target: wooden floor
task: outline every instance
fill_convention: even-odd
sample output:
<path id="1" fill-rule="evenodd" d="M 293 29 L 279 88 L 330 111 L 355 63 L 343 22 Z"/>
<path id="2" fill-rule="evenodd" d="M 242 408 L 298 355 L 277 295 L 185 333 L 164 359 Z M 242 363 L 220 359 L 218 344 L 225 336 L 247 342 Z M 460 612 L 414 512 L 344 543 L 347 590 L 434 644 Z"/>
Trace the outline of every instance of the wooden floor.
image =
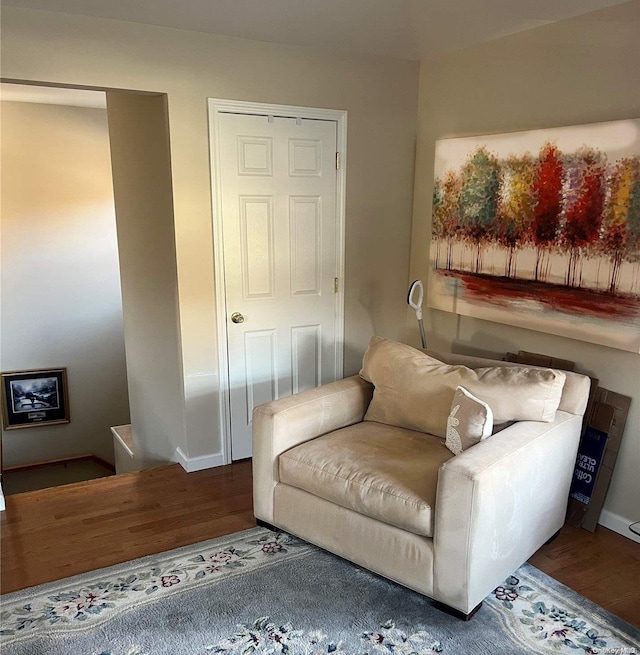
<path id="1" fill-rule="evenodd" d="M 0 521 L 0 540 L 1 554 L 0 589 L 2 593 L 54 580 L 253 527 L 251 466 L 248 461 L 188 474 L 178 464 L 137 473 L 119 475 L 6 497 L 6 509 Z"/>
<path id="2" fill-rule="evenodd" d="M 596 531 L 591 533 L 583 529 L 566 525 L 554 541 L 540 549 L 529 561 L 534 566 L 608 610 L 636 626 L 640 628 L 640 544 L 635 542 L 601 526 L 597 526 Z"/>
<path id="3" fill-rule="evenodd" d="M 6 497 L 7 508 L 1 518 L 1 589 L 4 593 L 253 527 L 251 468 L 250 461 L 188 474 L 177 464 L 135 474 L 127 474 Z M 538 568 L 631 623 L 640 626 L 640 545 L 600 526 L 594 534 L 566 525 L 557 539 L 540 550 L 530 561 Z"/>

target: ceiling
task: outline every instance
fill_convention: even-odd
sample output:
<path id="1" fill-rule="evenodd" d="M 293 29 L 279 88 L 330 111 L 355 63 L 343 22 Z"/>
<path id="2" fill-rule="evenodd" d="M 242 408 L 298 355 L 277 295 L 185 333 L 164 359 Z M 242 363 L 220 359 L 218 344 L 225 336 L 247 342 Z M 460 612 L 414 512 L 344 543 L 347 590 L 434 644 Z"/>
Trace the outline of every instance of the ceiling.
<path id="1" fill-rule="evenodd" d="M 475 44 L 622 3 L 627 0 L 134 0 L 2 0 L 3 5 L 93 16 L 294 45 L 301 45 L 352 53 L 418 60 L 465 48 Z"/>

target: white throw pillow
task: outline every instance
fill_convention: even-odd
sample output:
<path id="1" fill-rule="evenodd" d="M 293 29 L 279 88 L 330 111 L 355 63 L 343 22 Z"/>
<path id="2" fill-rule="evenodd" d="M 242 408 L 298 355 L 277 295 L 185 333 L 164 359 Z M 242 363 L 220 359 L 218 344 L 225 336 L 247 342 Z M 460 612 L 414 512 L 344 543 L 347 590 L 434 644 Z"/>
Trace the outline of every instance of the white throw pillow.
<path id="1" fill-rule="evenodd" d="M 462 386 L 458 386 L 454 395 L 449 416 L 447 422 L 446 439 L 445 444 L 448 449 L 456 455 L 478 443 L 492 434 L 493 422 L 493 413 L 489 405 L 473 395 Z"/>

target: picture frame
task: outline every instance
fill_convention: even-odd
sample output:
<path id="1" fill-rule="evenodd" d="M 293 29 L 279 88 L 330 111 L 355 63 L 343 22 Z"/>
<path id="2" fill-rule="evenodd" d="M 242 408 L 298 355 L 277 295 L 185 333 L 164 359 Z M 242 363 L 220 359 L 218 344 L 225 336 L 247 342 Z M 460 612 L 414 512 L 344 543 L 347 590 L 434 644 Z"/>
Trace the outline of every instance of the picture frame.
<path id="1" fill-rule="evenodd" d="M 70 418 L 67 383 L 67 368 L 62 368 L 25 371 L 2 372 L 2 411 L 3 429 L 8 430 L 58 424 L 69 423 Z"/>

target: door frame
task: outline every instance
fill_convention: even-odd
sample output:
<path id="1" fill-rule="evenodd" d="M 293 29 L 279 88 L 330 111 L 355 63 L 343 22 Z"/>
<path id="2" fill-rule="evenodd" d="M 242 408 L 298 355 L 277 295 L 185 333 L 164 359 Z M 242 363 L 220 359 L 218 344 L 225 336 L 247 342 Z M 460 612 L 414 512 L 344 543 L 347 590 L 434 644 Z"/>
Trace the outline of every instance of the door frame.
<path id="1" fill-rule="evenodd" d="M 340 379 L 344 373 L 344 292 L 345 256 L 346 196 L 347 130 L 347 111 L 212 98 L 208 98 L 211 191 L 214 257 L 215 304 L 218 354 L 219 404 L 222 464 L 228 464 L 232 462 L 228 353 L 228 329 L 226 317 L 226 294 L 222 213 L 222 189 L 220 171 L 219 114 L 230 113 L 301 119 L 311 119 L 337 122 L 337 154 L 340 163 L 337 170 L 336 205 L 336 253 L 338 282 L 334 310 L 336 349 L 336 370 Z"/>

